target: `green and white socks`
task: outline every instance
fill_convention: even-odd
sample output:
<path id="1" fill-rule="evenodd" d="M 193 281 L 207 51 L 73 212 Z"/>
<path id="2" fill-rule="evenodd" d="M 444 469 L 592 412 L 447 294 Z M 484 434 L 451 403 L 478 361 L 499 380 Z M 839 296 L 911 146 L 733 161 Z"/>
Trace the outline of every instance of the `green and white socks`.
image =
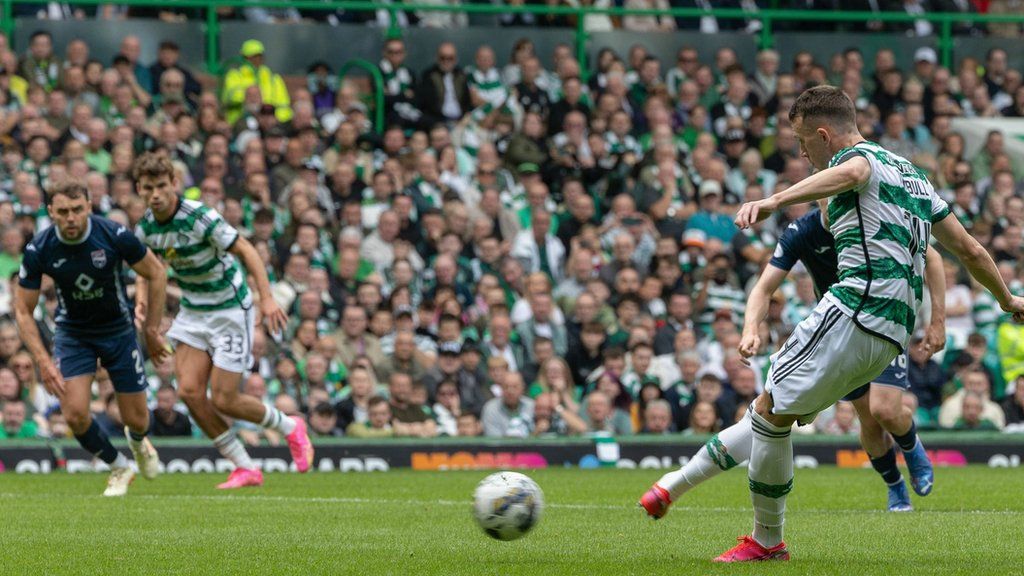
<path id="1" fill-rule="evenodd" d="M 775 547 L 782 542 L 786 500 L 786 495 L 791 491 L 793 484 L 793 449 L 790 435 L 791 427 L 777 427 L 756 413 L 750 413 L 753 436 L 752 447 L 748 470 L 749 482 L 755 517 L 753 537 L 758 543 L 767 548 Z"/>
<path id="2" fill-rule="evenodd" d="M 293 419 L 274 407 L 267 406 L 265 415 L 261 423 L 262 427 L 275 430 L 287 436 L 295 429 L 296 425 Z"/>

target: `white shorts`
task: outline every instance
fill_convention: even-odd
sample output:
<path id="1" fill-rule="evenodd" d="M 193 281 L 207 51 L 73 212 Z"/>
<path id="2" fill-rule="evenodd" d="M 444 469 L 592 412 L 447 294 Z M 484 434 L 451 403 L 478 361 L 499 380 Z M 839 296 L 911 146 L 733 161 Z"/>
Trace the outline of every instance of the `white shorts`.
<path id="1" fill-rule="evenodd" d="M 244 373 L 252 364 L 251 350 L 255 324 L 255 314 L 251 307 L 247 311 L 239 307 L 213 311 L 197 311 L 182 307 L 167 334 L 168 339 L 175 341 L 206 352 L 210 355 L 214 366 L 233 373 Z"/>
<path id="2" fill-rule="evenodd" d="M 773 403 L 772 413 L 800 416 L 800 424 L 810 423 L 818 412 L 830 406 L 851 391 L 877 378 L 899 353 L 898 348 L 892 343 L 862 330 L 825 296 L 819 303 L 808 318 L 800 322 L 782 349 L 771 357 L 772 362 L 765 388 L 771 395 Z"/>

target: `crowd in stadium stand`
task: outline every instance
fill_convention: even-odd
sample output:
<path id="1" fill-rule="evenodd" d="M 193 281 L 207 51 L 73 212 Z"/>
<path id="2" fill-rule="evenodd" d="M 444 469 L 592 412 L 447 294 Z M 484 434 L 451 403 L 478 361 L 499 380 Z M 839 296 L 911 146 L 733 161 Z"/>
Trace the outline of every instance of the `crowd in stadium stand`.
<path id="1" fill-rule="evenodd" d="M 970 14 L 1020 14 L 1024 9 L 1019 0 L 566 0 L 376 0 L 377 10 L 320 9 L 287 7 L 269 8 L 260 6 L 232 7 L 217 7 L 218 19 L 280 24 L 315 21 L 333 25 L 346 24 L 451 29 L 462 28 L 471 24 L 469 14 L 460 11 L 400 10 L 393 8 L 407 4 L 448 7 L 475 4 L 546 7 L 660 9 L 675 8 L 709 10 L 713 8 L 739 10 L 746 14 L 744 18 L 718 18 L 710 13 L 698 18 L 645 15 L 615 16 L 591 13 L 586 16 L 583 25 L 587 33 L 621 29 L 642 32 L 658 32 L 678 30 L 698 30 L 704 33 L 727 31 L 760 32 L 763 24 L 757 17 L 759 11 L 768 8 L 833 12 L 851 11 L 919 16 L 931 12 Z M 134 6 L 111 4 L 80 6 L 64 2 L 52 1 L 45 4 L 14 3 L 14 15 L 58 20 L 93 18 L 112 20 L 128 18 L 158 18 L 169 23 L 205 18 L 201 8 Z M 898 32 L 913 36 L 926 37 L 937 33 L 939 25 L 926 19 L 910 19 L 900 22 L 872 20 L 849 23 L 836 21 L 807 23 L 777 22 L 772 26 L 779 31 L 799 29 L 881 32 Z M 509 12 L 497 16 L 497 23 L 503 26 L 555 28 L 576 26 L 575 15 Z M 953 23 L 953 33 L 965 35 L 1021 36 L 1021 24 L 1002 22 L 979 24 L 966 20 Z"/>
<path id="2" fill-rule="evenodd" d="M 1006 153 L 1006 135 L 991 131 L 979 153 L 966 157 L 964 137 L 950 128 L 954 117 L 1024 117 L 1024 84 L 1001 48 L 946 70 L 930 47 L 916 51 L 912 69 L 898 69 L 893 51 L 884 48 L 869 59 L 852 47 L 821 63 L 804 51 L 785 63 L 770 49 L 757 54 L 756 67 L 744 70 L 729 47 L 712 54 L 684 45 L 673 62 L 660 62 L 638 44 L 624 53 L 600 50 L 586 72 L 564 44 L 542 62 L 524 37 L 505 63 L 486 45 L 467 55 L 449 43 L 414 48 L 436 50 L 436 63 L 424 71 L 404 66 L 408 45 L 398 38 L 384 42 L 379 62 L 386 95 L 387 126 L 375 133 L 367 98 L 354 81 L 335 82 L 324 66 L 314 66 L 307 86 L 289 86 L 263 63 L 265 47 L 253 39 L 236 48 L 243 62 L 215 86 L 178 64 L 179 48 L 170 40 L 161 43 L 156 62 L 139 62 L 140 39 L 126 36 L 113 62 L 97 62 L 79 39 L 56 51 L 49 33 L 37 32 L 20 55 L 0 36 L 0 274 L 12 281 L 0 286 L 0 438 L 67 437 L 68 429 L 11 322 L 10 300 L 25 242 L 49 224 L 44 202 L 46 187 L 72 177 L 87 183 L 95 213 L 133 227 L 147 210 L 130 177 L 133 160 L 147 149 L 168 155 L 179 170 L 184 195 L 216 208 L 256 246 L 270 274 L 274 298 L 291 314 L 286 334 L 255 333 L 254 360 L 243 391 L 305 419 L 318 437 L 465 436 L 517 437 L 589 434 L 705 434 L 731 424 L 762 388 L 771 355 L 815 305 L 814 284 L 799 267 L 773 299 L 759 354 L 747 366 L 736 351 L 747 293 L 785 226 L 810 208 L 798 205 L 745 232 L 731 221 L 740 202 L 772 195 L 809 175 L 786 114 L 798 92 L 814 84 L 839 84 L 857 105 L 860 132 L 922 167 L 963 224 L 994 254 L 1006 283 L 1023 293 L 1024 158 Z M 944 354 L 928 359 L 916 335 L 909 349 L 910 392 L 903 397 L 923 429 L 1024 430 L 1024 326 L 1013 324 L 955 262 L 946 262 L 948 343 Z M 199 436 L 176 395 L 172 362 L 149 369 L 154 436 Z M 110 380 L 99 370 L 91 410 L 110 436 L 123 435 Z M 857 433 L 853 408 L 842 403 L 801 431 Z M 36 316 L 43 336 L 52 339 L 57 298 L 50 283 Z M 241 427 L 249 443 L 282 441 L 272 431 Z M 172 277 L 169 305 L 177 307 Z"/>

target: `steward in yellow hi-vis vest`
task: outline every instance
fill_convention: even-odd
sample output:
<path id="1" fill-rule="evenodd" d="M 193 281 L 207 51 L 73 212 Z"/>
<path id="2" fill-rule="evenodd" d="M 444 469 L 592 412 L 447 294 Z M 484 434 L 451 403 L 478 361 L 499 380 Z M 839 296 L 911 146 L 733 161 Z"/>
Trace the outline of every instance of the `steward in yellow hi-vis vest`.
<path id="1" fill-rule="evenodd" d="M 279 122 L 288 122 L 292 117 L 293 113 L 291 108 L 289 95 L 282 77 L 263 64 L 264 45 L 259 41 L 250 39 L 243 43 L 240 53 L 245 60 L 241 65 L 228 71 L 224 79 L 222 100 L 226 108 L 226 119 L 229 124 L 233 124 L 245 114 L 246 92 L 250 86 L 258 86 L 263 104 L 274 105 L 275 115 Z"/>

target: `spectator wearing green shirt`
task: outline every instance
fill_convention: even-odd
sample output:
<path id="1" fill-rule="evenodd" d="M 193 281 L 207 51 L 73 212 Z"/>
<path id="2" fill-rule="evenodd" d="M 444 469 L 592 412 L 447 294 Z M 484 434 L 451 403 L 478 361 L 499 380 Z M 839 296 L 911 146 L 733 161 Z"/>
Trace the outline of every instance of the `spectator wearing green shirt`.
<path id="1" fill-rule="evenodd" d="M 2 416 L 2 427 L 0 427 L 0 439 L 29 438 L 34 438 L 38 436 L 38 431 L 37 424 L 31 419 L 27 418 L 27 408 L 23 400 L 18 399 L 5 402 L 0 412 Z"/>
<path id="2" fill-rule="evenodd" d="M 86 150 L 84 158 L 86 163 L 90 169 L 105 174 L 109 173 L 112 160 L 111 154 L 106 150 L 105 146 L 107 138 L 107 123 L 102 119 L 98 118 L 94 118 L 87 124 L 87 132 L 89 140 L 86 146 Z"/>
<path id="3" fill-rule="evenodd" d="M 721 211 L 723 196 L 722 187 L 720 183 L 714 180 L 704 180 L 699 187 L 699 211 L 689 220 L 687 230 L 695 229 L 703 231 L 710 238 L 716 238 L 727 244 L 731 241 L 737 230 L 732 217 Z"/>
<path id="4" fill-rule="evenodd" d="M 1000 424 L 988 418 L 983 415 L 985 400 L 982 395 L 975 392 L 966 392 L 963 397 L 962 402 L 962 413 L 952 428 L 956 430 L 981 430 L 996 431 L 1000 429 Z"/>
<path id="5" fill-rule="evenodd" d="M 19 270 L 22 258 L 22 253 L 25 243 L 25 238 L 21 231 L 15 226 L 11 226 L 0 232 L 0 278 L 7 279 L 11 277 L 11 275 Z"/>
<path id="6" fill-rule="evenodd" d="M 382 438 L 394 436 L 394 431 L 391 425 L 392 414 L 388 400 L 377 396 L 368 400 L 368 419 L 365 423 L 356 422 L 350 423 L 346 430 L 347 435 L 354 438 Z"/>

